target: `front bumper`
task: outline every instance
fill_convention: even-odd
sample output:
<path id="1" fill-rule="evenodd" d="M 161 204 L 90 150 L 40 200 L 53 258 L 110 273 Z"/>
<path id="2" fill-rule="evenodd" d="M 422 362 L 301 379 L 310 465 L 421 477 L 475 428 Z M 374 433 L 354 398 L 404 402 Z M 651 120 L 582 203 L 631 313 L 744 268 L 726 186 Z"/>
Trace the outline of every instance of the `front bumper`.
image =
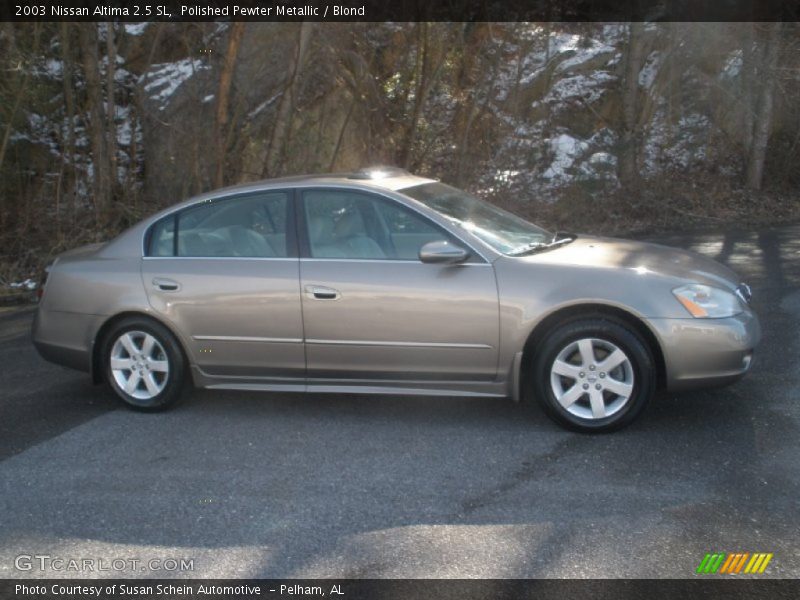
<path id="1" fill-rule="evenodd" d="M 666 386 L 668 390 L 675 391 L 725 385 L 735 382 L 748 372 L 752 364 L 753 353 L 761 338 L 761 328 L 757 316 L 748 310 L 735 316 L 721 319 L 648 319 L 660 341 L 666 368 Z"/>

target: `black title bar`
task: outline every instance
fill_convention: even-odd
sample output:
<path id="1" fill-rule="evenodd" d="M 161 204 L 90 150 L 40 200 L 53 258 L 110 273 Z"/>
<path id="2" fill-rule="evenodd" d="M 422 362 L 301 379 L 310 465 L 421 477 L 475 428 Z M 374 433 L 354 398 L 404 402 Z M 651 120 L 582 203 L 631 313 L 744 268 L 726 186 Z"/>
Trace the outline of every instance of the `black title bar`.
<path id="1" fill-rule="evenodd" d="M 225 1 L 213 0 L 181 1 L 170 0 L 98 1 L 73 0 L 15 1 L 0 4 L 0 21 L 114 21 L 129 22 L 152 21 L 206 21 L 219 20 L 242 21 L 360 21 L 364 22 L 455 21 L 461 22 L 502 21 L 600 22 L 655 21 L 800 21 L 800 0 L 391 0 Z"/>
<path id="2" fill-rule="evenodd" d="M 555 599 L 560 600 L 604 598 L 619 600 L 675 598 L 734 599 L 793 599 L 800 596 L 800 580 L 732 579 L 713 576 L 699 577 L 685 580 L 624 579 L 582 580 L 381 580 L 371 579 L 349 580 L 322 579 L 308 580 L 231 580 L 176 579 L 164 580 L 83 579 L 39 580 L 0 580 L 0 599 L 5 600 L 169 600 L 223 600 L 244 599 L 249 600 L 292 599 L 374 600 L 380 598 L 403 600 L 425 599 L 430 600 L 542 600 Z"/>

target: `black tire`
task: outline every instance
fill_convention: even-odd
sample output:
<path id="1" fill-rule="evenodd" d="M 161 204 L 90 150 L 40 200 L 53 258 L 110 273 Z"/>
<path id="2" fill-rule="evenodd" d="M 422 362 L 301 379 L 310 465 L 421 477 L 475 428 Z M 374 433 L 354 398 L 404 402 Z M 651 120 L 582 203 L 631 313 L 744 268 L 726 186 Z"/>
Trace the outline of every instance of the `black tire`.
<path id="1" fill-rule="evenodd" d="M 156 321 L 143 317 L 129 317 L 118 322 L 105 334 L 100 348 L 105 379 L 109 386 L 127 407 L 138 411 L 149 412 L 163 411 L 173 406 L 180 400 L 186 379 L 186 361 L 179 343 L 170 330 Z M 158 354 L 158 359 L 165 358 L 168 365 L 168 372 L 158 383 L 163 386 L 159 393 L 149 398 L 142 399 L 134 397 L 123 389 L 115 378 L 111 367 L 112 349 L 119 338 L 125 333 L 140 332 L 153 336 L 164 351 Z"/>
<path id="2" fill-rule="evenodd" d="M 529 364 L 526 380 L 528 388 L 528 399 L 532 396 L 551 419 L 563 427 L 579 432 L 596 433 L 618 430 L 632 423 L 642 412 L 656 391 L 656 369 L 651 350 L 639 334 L 622 322 L 603 316 L 570 321 L 556 327 L 550 331 L 538 346 Z M 588 338 L 610 343 L 624 352 L 628 359 L 632 372 L 633 382 L 632 391 L 627 401 L 611 415 L 603 418 L 583 418 L 570 412 L 559 403 L 551 385 L 551 370 L 558 355 L 573 343 Z M 588 393 L 576 405 L 577 410 L 581 410 L 580 406 L 589 404 Z M 603 381 L 596 378 L 592 383 L 580 384 L 592 386 Z M 619 397 L 607 392 L 601 392 L 613 399 Z"/>

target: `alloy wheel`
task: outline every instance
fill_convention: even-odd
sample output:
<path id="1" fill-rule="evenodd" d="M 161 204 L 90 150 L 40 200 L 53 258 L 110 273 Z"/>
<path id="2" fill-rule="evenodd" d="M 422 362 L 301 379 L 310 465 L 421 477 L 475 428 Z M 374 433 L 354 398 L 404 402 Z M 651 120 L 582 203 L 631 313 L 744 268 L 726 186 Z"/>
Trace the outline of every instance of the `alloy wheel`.
<path id="1" fill-rule="evenodd" d="M 569 413 L 579 418 L 596 420 L 612 416 L 620 411 L 628 402 L 632 396 L 634 383 L 634 371 L 630 359 L 622 349 L 612 342 L 596 338 L 584 338 L 569 343 L 558 353 L 550 368 L 550 382 L 552 391 L 558 403 Z"/>
<path id="2" fill-rule="evenodd" d="M 110 355 L 110 366 L 112 375 L 119 389 L 129 396 L 139 400 L 151 400 L 163 391 L 169 378 L 170 367 L 168 358 L 163 346 L 153 335 L 142 331 L 128 331 L 121 334 L 113 344 Z"/>

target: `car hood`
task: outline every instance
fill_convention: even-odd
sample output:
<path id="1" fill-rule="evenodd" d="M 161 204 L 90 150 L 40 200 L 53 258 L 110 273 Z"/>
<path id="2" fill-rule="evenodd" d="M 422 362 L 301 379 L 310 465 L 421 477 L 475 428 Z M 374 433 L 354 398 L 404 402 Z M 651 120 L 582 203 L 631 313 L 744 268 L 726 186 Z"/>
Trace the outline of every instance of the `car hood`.
<path id="1" fill-rule="evenodd" d="M 706 284 L 734 291 L 740 281 L 732 270 L 717 262 L 693 252 L 656 244 L 611 238 L 580 236 L 572 242 L 552 250 L 524 257 L 532 262 L 618 269 L 627 269 Z"/>

